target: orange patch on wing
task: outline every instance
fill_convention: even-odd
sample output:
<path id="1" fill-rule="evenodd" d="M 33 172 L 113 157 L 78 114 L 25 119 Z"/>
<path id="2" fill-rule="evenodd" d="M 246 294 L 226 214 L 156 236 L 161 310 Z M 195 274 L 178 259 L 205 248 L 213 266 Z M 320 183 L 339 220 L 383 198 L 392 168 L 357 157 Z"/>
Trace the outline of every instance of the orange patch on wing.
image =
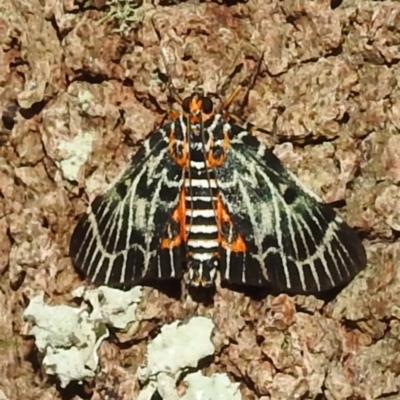
<path id="1" fill-rule="evenodd" d="M 224 248 L 228 248 L 234 252 L 247 252 L 247 247 L 245 242 L 240 234 L 237 235 L 232 242 L 228 242 L 226 238 L 219 232 L 219 241 L 220 245 Z M 217 212 L 218 224 L 221 230 L 222 225 L 227 223 L 233 226 L 233 222 L 224 205 L 220 197 L 218 195 L 217 202 Z"/>
<path id="2" fill-rule="evenodd" d="M 177 151 L 177 147 L 179 144 L 175 137 L 174 131 L 170 136 L 169 151 L 169 152 L 171 156 L 174 160 L 180 167 L 185 169 L 189 168 L 189 164 L 190 164 L 188 147 L 187 143 L 182 143 L 182 154 L 178 154 Z"/>
<path id="3" fill-rule="evenodd" d="M 174 247 L 179 246 L 182 242 L 186 241 L 186 224 L 185 226 L 186 218 L 185 214 L 186 210 L 186 196 L 185 191 L 186 190 L 182 189 L 180 195 L 178 204 L 175 209 L 171 217 L 173 221 L 179 224 L 180 229 L 179 234 L 172 238 L 163 238 L 161 243 L 161 247 L 166 249 L 170 249 Z"/>
<path id="4" fill-rule="evenodd" d="M 229 243 L 225 240 L 224 240 L 222 244 L 225 248 L 226 247 L 230 248 L 231 251 L 236 252 L 246 252 L 247 250 L 246 244 L 245 243 L 241 235 L 238 235 L 233 242 Z"/>
<path id="5" fill-rule="evenodd" d="M 208 168 L 212 168 L 220 166 L 224 164 L 226 159 L 227 151 L 230 145 L 230 140 L 226 131 L 224 131 L 224 139 L 222 145 L 222 153 L 217 157 L 214 156 L 212 151 L 209 151 L 207 155 L 207 166 Z M 211 141 L 210 147 L 211 149 L 215 146 L 214 141 Z"/>
<path id="6" fill-rule="evenodd" d="M 178 246 L 182 243 L 180 235 L 177 235 L 173 238 L 163 238 L 161 243 L 161 247 L 165 249 L 170 249 L 174 247 Z"/>
<path id="7" fill-rule="evenodd" d="M 212 168 L 217 167 L 223 165 L 225 161 L 226 155 L 225 150 L 219 157 L 215 157 L 210 150 L 207 155 L 207 168 Z"/>
<path id="8" fill-rule="evenodd" d="M 175 211 L 173 217 L 175 216 L 177 222 L 179 222 L 180 226 L 180 236 L 182 240 L 182 241 L 186 241 L 187 237 L 186 228 L 186 196 L 185 189 L 181 189 L 180 197 L 178 205 Z"/>

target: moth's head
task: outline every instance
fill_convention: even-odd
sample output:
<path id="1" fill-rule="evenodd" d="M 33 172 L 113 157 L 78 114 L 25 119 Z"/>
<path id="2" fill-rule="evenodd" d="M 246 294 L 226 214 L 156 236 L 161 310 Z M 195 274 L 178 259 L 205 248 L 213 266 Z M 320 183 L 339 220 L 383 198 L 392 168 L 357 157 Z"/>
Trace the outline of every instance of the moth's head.
<path id="1" fill-rule="evenodd" d="M 182 106 L 183 112 L 186 118 L 189 120 L 190 124 L 194 125 L 206 122 L 208 120 L 214 115 L 214 109 L 212 100 L 208 97 L 196 92 L 183 99 Z"/>

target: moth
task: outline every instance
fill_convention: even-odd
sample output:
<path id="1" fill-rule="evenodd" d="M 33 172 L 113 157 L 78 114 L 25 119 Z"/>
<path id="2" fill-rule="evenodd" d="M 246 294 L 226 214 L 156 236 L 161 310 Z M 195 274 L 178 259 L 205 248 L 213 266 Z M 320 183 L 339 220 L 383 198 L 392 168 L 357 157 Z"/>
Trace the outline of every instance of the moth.
<path id="1" fill-rule="evenodd" d="M 293 173 L 286 169 L 272 151 L 259 141 L 246 124 L 242 125 L 223 113 L 215 112 L 212 99 L 199 93 L 193 93 L 182 101 L 182 113 L 173 120 L 147 136 L 125 170 L 108 188 L 95 199 L 78 221 L 70 242 L 70 253 L 74 266 L 94 283 L 115 286 L 129 286 L 146 281 L 184 278 L 187 285 L 207 287 L 214 285 L 216 275 L 229 284 L 260 286 L 272 285 L 279 290 L 295 293 L 319 293 L 346 284 L 366 265 L 366 254 L 358 235 L 322 200 L 304 187 Z"/>

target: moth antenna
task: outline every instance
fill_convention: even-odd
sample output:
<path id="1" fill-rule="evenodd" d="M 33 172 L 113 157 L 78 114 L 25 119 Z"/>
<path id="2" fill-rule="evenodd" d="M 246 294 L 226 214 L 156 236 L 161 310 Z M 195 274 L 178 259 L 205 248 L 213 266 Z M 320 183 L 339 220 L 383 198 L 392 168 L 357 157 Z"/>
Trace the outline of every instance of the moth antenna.
<path id="1" fill-rule="evenodd" d="M 241 104 L 239 108 L 239 114 L 242 115 L 245 107 L 248 105 L 249 96 L 250 92 L 255 86 L 258 77 L 260 73 L 262 64 L 264 59 L 264 56 L 265 52 L 262 52 L 259 58 L 255 69 L 250 78 L 250 83 L 246 84 L 247 79 L 241 86 L 246 87 L 246 91 L 243 97 L 242 103 Z"/>

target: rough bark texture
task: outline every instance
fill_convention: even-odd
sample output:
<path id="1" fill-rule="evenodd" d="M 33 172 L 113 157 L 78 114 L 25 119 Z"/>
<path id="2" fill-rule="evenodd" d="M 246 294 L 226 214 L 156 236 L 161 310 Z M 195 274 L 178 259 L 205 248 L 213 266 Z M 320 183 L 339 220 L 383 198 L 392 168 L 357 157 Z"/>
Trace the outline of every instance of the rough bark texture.
<path id="1" fill-rule="evenodd" d="M 143 360 L 151 332 L 162 324 L 193 315 L 210 316 L 216 323 L 218 348 L 214 358 L 205 365 L 202 372 L 226 371 L 233 381 L 241 382 L 242 399 L 400 399 L 400 5 L 399 1 L 341 0 L 262 0 L 215 2 L 146 1 L 125 17 L 112 13 L 105 1 L 63 0 L 2 0 L 0 8 L 0 232 L 0 399 L 134 399 L 139 389 L 134 373 Z M 138 140 L 161 123 L 170 106 L 165 76 L 169 76 L 176 91 L 186 96 L 199 86 L 224 98 L 253 73 L 259 57 L 264 51 L 264 62 L 241 117 L 272 132 L 278 156 L 305 183 L 328 202 L 347 201 L 339 211 L 350 225 L 362 231 L 369 261 L 367 269 L 336 297 L 327 302 L 304 296 L 270 295 L 258 300 L 230 290 L 218 288 L 212 304 L 197 303 L 184 293 L 179 301 L 154 289 L 146 288 L 146 318 L 135 338 L 118 334 L 127 346 L 105 341 L 100 349 L 101 367 L 91 392 L 73 385 L 63 391 L 42 372 L 33 340 L 24 338 L 22 313 L 30 297 L 44 289 L 50 304 L 71 303 L 71 290 L 82 283 L 68 259 L 68 242 L 78 214 L 84 210 L 87 198 L 92 199 L 126 164 Z M 65 145 L 84 132 L 91 138 L 86 156 L 73 158 Z M 76 167 L 66 175 L 65 159 Z M 240 97 L 231 110 L 240 110 Z"/>

